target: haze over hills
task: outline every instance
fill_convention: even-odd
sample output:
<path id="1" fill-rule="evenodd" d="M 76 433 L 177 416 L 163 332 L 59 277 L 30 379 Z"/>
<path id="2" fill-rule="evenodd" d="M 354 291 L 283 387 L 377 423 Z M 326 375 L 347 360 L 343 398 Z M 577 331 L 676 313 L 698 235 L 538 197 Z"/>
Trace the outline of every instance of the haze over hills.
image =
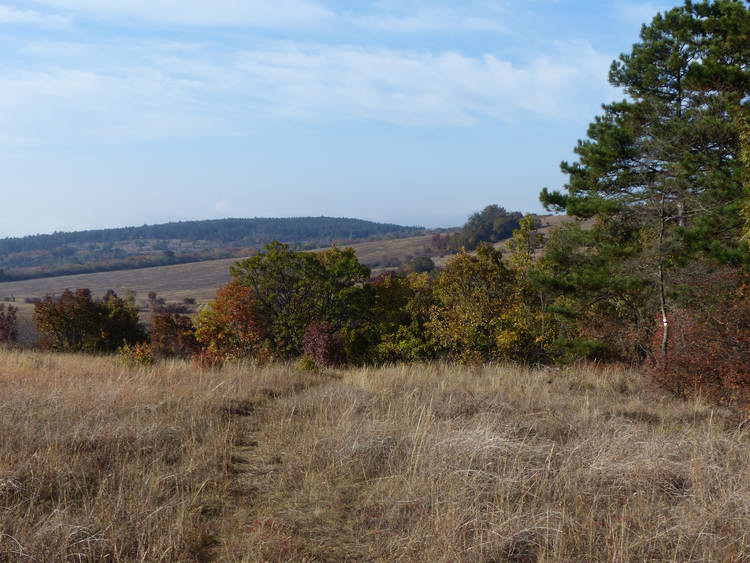
<path id="1" fill-rule="evenodd" d="M 292 217 L 288 218 L 234 218 L 215 220 L 173 222 L 165 224 L 71 232 L 61 232 L 0 239 L 0 280 L 8 281 L 40 277 L 130 269 L 250 255 L 263 245 L 274 240 L 280 240 L 301 249 L 310 249 L 338 243 L 350 243 L 383 238 L 396 238 L 419 233 L 423 228 L 347 218 L 323 217 Z"/>

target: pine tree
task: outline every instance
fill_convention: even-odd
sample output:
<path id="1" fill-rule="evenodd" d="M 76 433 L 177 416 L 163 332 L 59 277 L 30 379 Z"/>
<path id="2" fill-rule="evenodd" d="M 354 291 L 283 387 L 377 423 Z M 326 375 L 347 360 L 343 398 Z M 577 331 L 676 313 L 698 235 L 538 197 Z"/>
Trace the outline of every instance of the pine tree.
<path id="1" fill-rule="evenodd" d="M 692 256 L 737 265 L 747 260 L 747 251 L 740 242 L 742 183 L 742 167 L 739 160 L 739 130 L 733 111 L 736 106 L 736 96 L 727 91 L 702 87 L 692 76 L 705 47 L 700 42 L 701 21 L 690 3 L 657 16 L 641 32 L 641 41 L 633 46 L 631 53 L 622 55 L 611 67 L 610 83 L 624 89 L 630 99 L 603 106 L 604 113 L 589 126 L 588 139 L 577 143 L 578 162 L 561 164 L 569 179 L 564 193 L 542 190 L 542 203 L 581 218 L 596 217 L 596 225 L 590 233 L 568 233 L 567 246 L 577 238 L 587 257 L 566 265 L 567 257 L 561 255 L 557 270 L 567 289 L 577 313 L 603 301 L 633 303 L 628 314 L 642 323 L 644 302 L 658 310 L 663 326 L 662 354 L 667 350 L 670 297 L 675 272 Z"/>
<path id="2" fill-rule="evenodd" d="M 700 58 L 691 66 L 690 79 L 697 87 L 712 91 L 720 91 L 732 96 L 734 105 L 732 115 L 740 135 L 740 158 L 745 170 L 745 189 L 743 209 L 744 225 L 744 237 L 746 241 L 750 238 L 750 7 L 737 0 L 719 0 L 685 4 L 699 24 L 696 37 L 700 50 Z"/>

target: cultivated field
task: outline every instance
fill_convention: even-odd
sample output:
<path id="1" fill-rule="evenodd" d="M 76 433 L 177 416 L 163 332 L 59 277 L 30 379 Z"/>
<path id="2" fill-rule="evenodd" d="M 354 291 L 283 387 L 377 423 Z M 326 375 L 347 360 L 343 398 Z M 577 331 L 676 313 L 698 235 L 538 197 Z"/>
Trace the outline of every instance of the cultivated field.
<path id="1" fill-rule="evenodd" d="M 195 297 L 200 303 L 213 299 L 217 288 L 229 281 L 229 267 L 238 260 L 233 258 L 159 267 L 48 278 L 15 282 L 0 283 L 0 298 L 13 295 L 17 303 L 28 297 L 42 297 L 48 294 L 58 294 L 67 288 L 88 288 L 98 295 L 102 295 L 109 289 L 113 289 L 122 296 L 129 290 L 135 291 L 143 299 L 149 291 L 154 291 L 169 300 L 180 300 L 186 297 Z M 422 236 L 376 241 L 352 245 L 361 261 L 368 264 L 378 264 L 387 259 L 403 260 L 423 252 L 430 246 L 430 236 Z"/>
<path id="2" fill-rule="evenodd" d="M 729 413 L 698 402 L 679 402 L 650 388 L 637 372 L 589 367 L 558 371 L 496 366 L 464 368 L 441 364 L 353 370 L 319 374 L 301 373 L 286 365 L 259 368 L 244 364 L 208 372 L 181 362 L 162 363 L 147 369 L 126 368 L 112 359 L 6 351 L 0 354 L 0 561 L 516 561 L 743 561 L 750 558 L 750 436 Z"/>

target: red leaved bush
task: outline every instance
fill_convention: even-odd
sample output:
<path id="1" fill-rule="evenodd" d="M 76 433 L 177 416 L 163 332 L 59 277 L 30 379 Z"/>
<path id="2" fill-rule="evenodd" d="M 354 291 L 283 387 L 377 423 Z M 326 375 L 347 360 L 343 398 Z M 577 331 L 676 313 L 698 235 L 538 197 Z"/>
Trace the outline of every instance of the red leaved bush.
<path id="1" fill-rule="evenodd" d="M 668 316 L 669 329 L 666 355 L 662 354 L 661 346 L 664 330 L 661 321 L 653 339 L 652 373 L 660 384 L 678 396 L 691 396 L 700 395 L 723 404 L 750 405 L 750 295 L 748 286 L 739 282 L 735 288 L 720 296 L 704 308 L 696 307 L 677 309 Z"/>
<path id="2" fill-rule="evenodd" d="M 150 330 L 150 337 L 153 350 L 156 355 L 166 357 L 189 357 L 198 351 L 198 345 L 192 320 L 187 316 L 162 310 L 153 314 Z"/>
<path id="3" fill-rule="evenodd" d="M 324 367 L 336 367 L 345 363 L 345 353 L 343 340 L 340 334 L 334 330 L 330 323 L 323 321 L 316 321 L 309 324 L 305 332 L 303 343 L 304 354 L 314 361 L 317 366 Z"/>

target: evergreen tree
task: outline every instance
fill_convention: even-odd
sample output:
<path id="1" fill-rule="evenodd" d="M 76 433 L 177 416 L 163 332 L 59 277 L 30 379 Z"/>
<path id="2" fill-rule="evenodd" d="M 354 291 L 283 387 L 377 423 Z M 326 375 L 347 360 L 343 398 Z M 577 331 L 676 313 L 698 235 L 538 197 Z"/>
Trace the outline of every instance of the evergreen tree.
<path id="1" fill-rule="evenodd" d="M 548 262 L 560 259 L 550 270 L 557 272 L 559 284 L 576 314 L 584 317 L 592 306 L 608 301 L 622 317 L 644 322 L 642 304 L 657 303 L 662 323 L 667 328 L 672 274 L 691 256 L 737 265 L 747 260 L 747 253 L 740 241 L 742 182 L 737 121 L 733 118 L 735 97 L 722 90 L 701 88 L 690 76 L 691 70 L 701 56 L 700 23 L 690 4 L 656 16 L 651 24 L 643 27 L 640 42 L 611 66 L 610 83 L 623 88 L 631 99 L 603 106 L 604 112 L 589 128 L 588 139 L 577 144 L 578 162 L 561 164 L 569 179 L 564 193 L 542 190 L 541 199 L 545 205 L 582 218 L 596 217 L 595 229 L 588 233 L 567 231 L 567 255 L 551 253 Z M 666 351 L 669 329 L 663 331 L 662 351 Z"/>
<path id="2" fill-rule="evenodd" d="M 700 51 L 700 58 L 693 63 L 690 70 L 690 78 L 697 87 L 712 91 L 719 91 L 732 96 L 734 105 L 732 114 L 740 134 L 740 158 L 745 170 L 745 193 L 743 211 L 745 221 L 744 230 L 745 241 L 750 237 L 750 7 L 737 0 L 717 0 L 694 3 L 687 1 L 686 6 L 698 22 L 696 38 Z"/>

